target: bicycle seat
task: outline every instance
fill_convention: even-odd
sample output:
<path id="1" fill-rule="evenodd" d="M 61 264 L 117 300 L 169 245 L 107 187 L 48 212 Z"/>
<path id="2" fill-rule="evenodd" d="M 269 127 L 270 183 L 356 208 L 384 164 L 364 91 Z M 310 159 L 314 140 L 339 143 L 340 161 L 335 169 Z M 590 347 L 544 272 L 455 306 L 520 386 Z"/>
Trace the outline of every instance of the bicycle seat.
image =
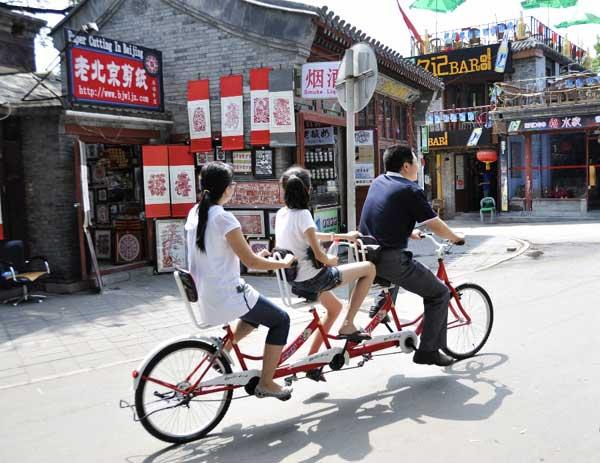
<path id="1" fill-rule="evenodd" d="M 393 285 L 392 284 L 391 281 L 390 281 L 378 276 L 376 276 L 374 280 L 374 284 L 381 286 L 383 288 L 388 288 Z"/>

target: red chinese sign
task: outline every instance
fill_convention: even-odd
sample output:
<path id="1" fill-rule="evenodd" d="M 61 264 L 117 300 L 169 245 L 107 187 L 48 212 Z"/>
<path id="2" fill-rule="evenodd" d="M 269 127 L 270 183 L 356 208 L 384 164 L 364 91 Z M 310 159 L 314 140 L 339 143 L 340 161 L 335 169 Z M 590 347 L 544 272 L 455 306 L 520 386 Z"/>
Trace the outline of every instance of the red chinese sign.
<path id="1" fill-rule="evenodd" d="M 69 98 L 75 103 L 83 103 L 122 106 L 163 111 L 162 72 L 162 52 L 119 41 L 80 33 L 67 29 L 65 30 L 66 40 L 69 45 L 67 52 L 67 62 L 69 82 Z"/>
<path id="2" fill-rule="evenodd" d="M 306 99 L 335 99 L 336 95 L 335 84 L 337 79 L 340 62 L 315 62 L 307 63 L 302 66 L 302 97 Z"/>

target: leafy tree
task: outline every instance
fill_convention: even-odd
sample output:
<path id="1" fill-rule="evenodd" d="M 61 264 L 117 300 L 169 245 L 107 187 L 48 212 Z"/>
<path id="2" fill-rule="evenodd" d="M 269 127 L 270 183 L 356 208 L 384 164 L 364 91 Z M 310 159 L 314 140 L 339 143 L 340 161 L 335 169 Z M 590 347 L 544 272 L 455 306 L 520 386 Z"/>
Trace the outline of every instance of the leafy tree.
<path id="1" fill-rule="evenodd" d="M 595 45 L 594 46 L 595 51 L 596 53 L 596 57 L 592 60 L 592 64 L 591 68 L 593 71 L 600 72 L 600 36 L 597 36 L 596 39 L 597 40 Z"/>

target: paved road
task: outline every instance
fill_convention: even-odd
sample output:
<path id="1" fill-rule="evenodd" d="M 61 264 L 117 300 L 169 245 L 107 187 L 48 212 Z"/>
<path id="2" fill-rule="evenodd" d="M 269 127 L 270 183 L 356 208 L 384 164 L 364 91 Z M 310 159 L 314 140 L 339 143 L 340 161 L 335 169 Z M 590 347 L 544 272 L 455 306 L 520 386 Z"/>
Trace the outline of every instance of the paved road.
<path id="1" fill-rule="evenodd" d="M 600 453 L 600 417 L 597 406 L 600 374 L 597 297 L 600 268 L 600 224 L 560 225 L 486 228 L 494 236 L 520 237 L 532 241 L 532 247 L 520 256 L 489 269 L 465 276 L 487 288 L 495 302 L 496 316 L 494 331 L 482 355 L 445 369 L 414 365 L 406 355 L 379 358 L 358 369 L 331 374 L 326 385 L 303 380 L 295 384 L 294 398 L 287 403 L 249 398 L 235 401 L 224 421 L 208 439 L 172 449 L 149 436 L 125 411 L 117 409 L 117 399 L 130 397 L 130 371 L 136 364 L 123 359 L 121 364 L 2 390 L 0 418 L 0 461 L 31 462 L 86 461 L 97 462 L 253 462 L 382 461 L 416 457 L 426 461 L 505 462 L 596 462 Z M 412 298 L 402 295 L 401 307 L 412 307 Z M 303 314 L 294 318 L 299 324 Z"/>

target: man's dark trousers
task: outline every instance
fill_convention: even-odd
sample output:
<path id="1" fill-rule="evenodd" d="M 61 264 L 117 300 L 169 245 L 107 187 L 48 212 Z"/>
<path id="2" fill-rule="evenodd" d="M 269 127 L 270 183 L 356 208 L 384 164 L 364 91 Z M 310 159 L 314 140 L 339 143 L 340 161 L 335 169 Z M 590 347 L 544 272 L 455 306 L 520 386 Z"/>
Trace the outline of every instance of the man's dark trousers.
<path id="1" fill-rule="evenodd" d="M 404 249 L 383 249 L 380 260 L 377 265 L 377 276 L 420 296 L 424 299 L 424 323 L 423 330 L 420 340 L 419 350 L 428 351 L 433 351 L 446 347 L 448 306 L 451 296 L 450 291 L 444 283 L 424 265 L 412 258 L 412 253 Z"/>

